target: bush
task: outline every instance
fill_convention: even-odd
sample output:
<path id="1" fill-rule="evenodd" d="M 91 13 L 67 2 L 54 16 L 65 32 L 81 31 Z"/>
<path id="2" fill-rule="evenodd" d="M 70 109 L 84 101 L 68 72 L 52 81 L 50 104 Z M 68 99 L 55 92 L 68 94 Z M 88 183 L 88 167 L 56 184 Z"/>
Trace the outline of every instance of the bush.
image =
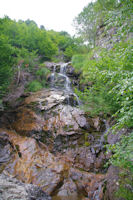
<path id="1" fill-rule="evenodd" d="M 39 81 L 35 80 L 33 81 L 31 81 L 27 86 L 27 91 L 34 92 L 35 92 L 42 89 L 42 85 Z"/>
<path id="2" fill-rule="evenodd" d="M 112 151 L 113 155 L 110 160 L 110 163 L 120 168 L 119 181 L 119 188 L 117 192 L 116 191 L 116 196 L 119 197 L 123 198 L 127 200 L 132 200 L 133 194 L 132 190 L 133 186 L 133 132 L 126 136 L 122 136 L 121 141 L 116 144 L 112 145 L 107 145 L 108 150 L 111 151 Z"/>
<path id="3" fill-rule="evenodd" d="M 34 51 L 30 52 L 25 48 L 20 48 L 22 49 L 17 49 L 17 53 L 18 59 L 17 57 L 18 63 L 22 60 L 23 61 L 22 68 L 28 68 L 26 69 L 30 72 L 34 71 L 34 69 L 36 65 L 37 63 L 38 65 L 37 51 Z"/>
<path id="4" fill-rule="evenodd" d="M 128 135 L 129 136 L 124 136 L 124 135 L 122 136 L 121 141 L 113 145 L 108 145 L 109 151 L 111 150 L 113 153 L 113 155 L 111 159 L 110 160 L 110 161 L 113 165 L 118 166 L 122 168 L 124 168 L 132 172 L 133 174 L 133 164 L 132 166 L 133 158 L 133 132 Z"/>
<path id="5" fill-rule="evenodd" d="M 72 64 L 75 68 L 77 71 L 83 69 L 84 61 L 85 61 L 87 57 L 86 53 L 84 56 L 84 54 L 80 54 L 78 55 L 74 55 L 72 58 Z"/>
<path id="6" fill-rule="evenodd" d="M 93 114 L 100 114 L 100 112 L 113 115 L 117 120 L 116 128 L 121 128 L 124 126 L 132 127 L 133 125 L 133 80 L 132 63 L 131 58 L 133 57 L 131 49 L 132 45 L 130 40 L 125 42 L 117 44 L 113 49 L 109 50 L 101 49 L 97 59 L 95 59 L 96 50 L 94 49 L 90 52 L 88 56 L 84 55 L 85 56 L 78 55 L 73 58 L 73 65 L 76 69 L 79 68 L 83 71 L 81 83 L 86 84 L 86 88 L 83 93 L 77 91 L 77 93 L 85 104 L 85 110 L 86 108 Z M 92 82 L 92 85 L 88 87 L 88 82 Z M 79 61 L 80 65 L 76 63 Z"/>
<path id="7" fill-rule="evenodd" d="M 46 78 L 50 72 L 50 70 L 45 67 L 41 67 L 43 68 L 38 69 L 36 73 L 36 74 L 41 80 L 46 79 Z"/>

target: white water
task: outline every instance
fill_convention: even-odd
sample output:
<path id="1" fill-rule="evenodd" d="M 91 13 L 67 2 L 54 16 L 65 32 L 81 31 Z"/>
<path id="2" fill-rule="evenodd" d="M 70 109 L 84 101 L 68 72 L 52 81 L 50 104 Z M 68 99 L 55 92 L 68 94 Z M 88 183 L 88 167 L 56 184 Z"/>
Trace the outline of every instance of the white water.
<path id="1" fill-rule="evenodd" d="M 71 86 L 71 82 L 69 78 L 66 74 L 66 68 L 68 64 L 69 63 L 63 63 L 62 65 L 61 63 L 59 76 L 61 76 L 65 78 L 65 81 L 64 86 L 67 92 L 68 91 L 72 91 Z"/>
<path id="2" fill-rule="evenodd" d="M 63 63 L 60 67 L 60 71 L 59 75 L 64 77 L 65 78 L 65 82 L 64 85 L 67 92 L 71 92 L 69 93 L 75 97 L 78 104 L 79 106 L 80 104 L 80 102 L 78 97 L 72 90 L 71 86 L 71 82 L 69 78 L 66 74 L 66 69 L 68 65 L 68 63 Z"/>
<path id="3" fill-rule="evenodd" d="M 56 65 L 54 65 L 52 74 L 51 75 L 51 85 L 53 88 L 54 84 L 55 76 L 56 69 Z"/>
<path id="4" fill-rule="evenodd" d="M 53 71 L 51 75 L 51 86 L 56 88 L 56 85 L 59 79 L 59 77 L 63 77 L 64 79 L 63 83 L 62 84 L 61 88 L 63 88 L 68 95 L 68 105 L 70 101 L 69 100 L 69 96 L 74 96 L 78 105 L 80 105 L 81 104 L 78 97 L 73 91 L 71 86 L 71 82 L 69 78 L 66 73 L 67 68 L 68 64 L 69 63 L 62 63 L 60 66 L 60 72 L 58 73 L 56 73 L 56 65 L 54 65 Z"/>
<path id="5" fill-rule="evenodd" d="M 71 91 L 71 85 L 70 87 L 71 83 L 71 82 L 69 78 L 64 74 L 59 73 L 58 75 L 64 77 L 65 79 L 64 88 L 65 86 L 66 91 Z"/>

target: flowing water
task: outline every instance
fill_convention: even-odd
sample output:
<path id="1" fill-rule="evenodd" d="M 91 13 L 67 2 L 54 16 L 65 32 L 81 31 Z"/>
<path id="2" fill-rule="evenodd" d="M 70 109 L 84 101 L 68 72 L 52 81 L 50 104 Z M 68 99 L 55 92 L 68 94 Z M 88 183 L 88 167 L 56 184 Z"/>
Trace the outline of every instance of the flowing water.
<path id="1" fill-rule="evenodd" d="M 56 65 L 54 65 L 52 74 L 51 75 L 51 87 L 55 86 L 54 85 L 55 75 L 56 68 Z"/>
<path id="2" fill-rule="evenodd" d="M 74 104 L 79 106 L 81 103 L 78 97 L 73 91 L 71 86 L 71 82 L 69 76 L 68 78 L 66 71 L 67 73 L 67 69 L 68 63 L 62 63 L 60 66 L 60 71 L 58 72 L 56 72 L 56 65 L 54 65 L 52 74 L 51 75 L 51 87 L 53 88 L 57 88 L 63 90 L 68 96 L 67 101 L 68 99 L 68 103 L 70 106 L 70 97 L 74 96 L 76 103 Z"/>

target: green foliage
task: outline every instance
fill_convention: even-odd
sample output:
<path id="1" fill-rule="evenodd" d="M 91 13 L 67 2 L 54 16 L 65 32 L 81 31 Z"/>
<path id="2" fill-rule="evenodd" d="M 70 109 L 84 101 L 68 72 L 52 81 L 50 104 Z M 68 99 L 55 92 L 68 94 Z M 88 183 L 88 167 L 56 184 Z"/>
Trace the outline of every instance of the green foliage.
<path id="1" fill-rule="evenodd" d="M 34 51 L 34 50 L 30 52 L 25 48 L 19 48 L 21 49 L 17 49 L 17 54 L 16 52 L 17 58 L 17 62 L 20 63 L 18 62 L 23 61 L 22 64 L 22 68 L 27 68 L 29 72 L 33 71 L 35 67 L 36 63 L 37 65 L 39 61 L 37 57 L 38 57 L 37 52 L 38 51 Z"/>
<path id="2" fill-rule="evenodd" d="M 74 23 L 75 26 L 77 30 L 79 35 L 83 35 L 82 36 L 84 40 L 84 41 L 88 41 L 90 45 L 94 47 L 95 46 L 96 34 L 97 23 L 96 18 L 98 13 L 96 11 L 95 13 L 94 6 L 96 4 L 92 3 L 89 3 L 88 6 L 84 7 L 83 11 L 75 18 Z"/>
<path id="3" fill-rule="evenodd" d="M 133 193 L 131 189 L 127 187 L 125 187 L 127 181 L 127 185 L 130 187 L 133 187 L 133 185 L 131 181 L 129 183 L 129 180 L 124 182 L 126 183 L 124 184 L 120 184 L 119 190 L 116 192 L 116 197 L 120 197 L 125 199 L 128 200 L 132 200 L 133 196 Z"/>
<path id="4" fill-rule="evenodd" d="M 116 124 L 112 127 L 112 131 L 115 132 L 124 127 L 133 127 L 133 62 L 132 64 L 133 56 L 133 48 L 131 36 L 132 29 L 133 1 L 127 0 L 98 0 L 93 3 L 88 4 L 78 16 L 76 19 L 76 25 L 79 33 L 85 41 L 88 41 L 89 46 L 92 46 L 92 40 L 94 45 L 97 35 L 97 31 L 101 30 L 104 37 L 107 38 L 116 37 L 108 42 L 120 41 L 115 44 L 111 44 L 113 48 L 109 50 L 99 47 L 92 49 L 86 57 L 80 56 L 79 55 L 73 56 L 72 61 L 73 66 L 78 70 L 81 69 L 82 73 L 80 84 L 84 85 L 85 88 L 83 92 L 76 90 L 77 94 L 83 102 L 85 110 L 89 111 L 90 115 L 109 114 L 115 118 Z M 120 143 L 106 146 L 114 154 L 110 160 L 110 163 L 116 166 L 118 166 L 123 173 L 119 180 L 119 189 L 116 193 L 116 197 L 128 200 L 132 200 L 133 194 L 132 190 L 133 186 L 133 132 L 127 136 L 122 136 Z M 115 27 L 115 36 L 110 34 L 110 30 Z"/>
<path id="5" fill-rule="evenodd" d="M 36 71 L 36 75 L 42 80 L 47 78 L 45 77 L 49 76 L 47 75 L 50 74 L 50 70 L 45 67 L 42 67 Z"/>
<path id="6" fill-rule="evenodd" d="M 123 198 L 127 200 L 132 200 L 133 194 L 132 190 L 133 186 L 133 132 L 126 136 L 122 135 L 121 141 L 115 144 L 111 145 L 107 145 L 108 151 L 112 151 L 113 155 L 110 160 L 110 163 L 116 166 L 118 166 L 121 170 L 120 174 L 119 175 L 119 186 L 120 184 L 118 191 L 116 192 L 116 196 L 119 197 Z"/>
<path id="7" fill-rule="evenodd" d="M 132 19 L 133 11 L 133 1 L 129 0 L 101 0 L 97 0 L 93 3 L 89 3 L 77 17 L 75 18 L 74 23 L 75 26 L 79 35 L 83 38 L 83 40 L 88 42 L 89 46 L 94 47 L 95 47 L 95 43 L 97 34 L 97 31 L 99 27 L 105 26 L 104 32 L 101 34 L 107 34 L 107 30 L 109 30 L 113 27 L 115 27 L 117 31 L 116 32 L 115 37 L 118 39 L 126 38 L 132 31 L 133 23 Z"/>
<path id="8" fill-rule="evenodd" d="M 129 41 L 117 44 L 114 48 L 109 51 L 102 49 L 93 49 L 85 59 L 80 59 L 83 57 L 78 55 L 73 57 L 72 62 L 75 68 L 79 69 L 81 68 L 83 72 L 82 74 L 81 84 L 85 84 L 86 88 L 83 93 L 77 90 L 77 93 L 85 104 L 85 108 L 93 115 L 100 114 L 100 112 L 107 114 L 112 114 L 116 117 L 117 121 L 116 127 L 122 128 L 124 126 L 133 127 L 133 75 L 132 68 L 133 70 L 132 59 L 133 56 L 131 48 L 132 49 L 131 41 Z M 99 59 L 94 59 L 94 55 L 96 54 L 96 50 L 99 55 Z M 79 64 L 77 64 L 76 60 L 80 60 Z"/>
<path id="9" fill-rule="evenodd" d="M 25 22 L 21 20 L 20 20 L 17 22 L 12 20 L 8 18 L 2 18 L 4 19 L 0 19 L 0 29 L 2 33 L 8 37 L 9 37 L 10 41 L 9 41 L 11 45 L 16 47 L 19 48 L 24 48 L 28 50 L 29 52 L 36 51 L 37 49 L 37 53 L 42 56 L 45 60 L 47 59 L 51 59 L 53 55 L 57 53 L 58 48 L 55 42 L 52 41 L 48 33 L 45 29 L 39 29 L 34 21 L 30 20 L 26 20 Z"/>
<path id="10" fill-rule="evenodd" d="M 40 61 L 56 59 L 56 62 L 60 56 L 60 51 L 65 60 L 70 60 L 73 54 L 77 51 L 79 42 L 82 49 L 84 48 L 79 39 L 72 38 L 67 32 L 61 31 L 63 32 L 47 31 L 42 25 L 39 29 L 37 25 L 33 20 L 28 19 L 27 21 L 20 20 L 17 22 L 13 20 L 6 16 L 6 17 L 0 19 L 0 87 L 1 93 L 0 91 L 0 96 L 3 96 L 6 91 L 11 80 L 18 70 L 20 71 L 24 70 L 36 75 L 38 80 L 42 82 L 41 83 L 44 87 L 46 84 L 46 77 L 49 72 L 46 68 L 39 69 L 36 73 L 36 69 Z M 19 69 L 18 67 L 19 64 Z"/>
<path id="11" fill-rule="evenodd" d="M 35 80 L 31 81 L 30 83 L 28 83 L 27 87 L 27 91 L 34 92 L 35 92 L 42 89 L 43 86 L 42 85 L 39 81 Z"/>
<path id="12" fill-rule="evenodd" d="M 1 92 L 0 93 L 0 97 L 4 94 L 9 84 L 13 74 L 13 70 L 12 66 L 14 63 L 14 58 L 11 56 L 14 52 L 14 48 L 12 48 L 12 47 L 9 43 L 9 38 L 2 34 L 0 34 L 0 88 Z"/>
<path id="13" fill-rule="evenodd" d="M 74 54 L 73 48 L 70 46 L 66 48 L 64 54 L 67 58 L 68 60 L 72 60 L 71 59 Z"/>
<path id="14" fill-rule="evenodd" d="M 113 156 L 112 157 L 110 160 L 110 161 L 113 165 L 118 166 L 122 168 L 124 168 L 132 172 L 133 172 L 133 164 L 132 166 L 133 158 L 133 132 L 127 136 L 122 136 L 121 140 L 120 142 L 113 145 L 108 145 L 109 151 L 112 151 L 113 152 Z"/>
<path id="15" fill-rule="evenodd" d="M 82 68 L 84 64 L 85 59 L 86 61 L 87 55 L 81 54 L 79 55 L 74 55 L 72 58 L 72 64 L 78 72 L 79 71 L 82 69 Z"/>
<path id="16" fill-rule="evenodd" d="M 42 64 L 39 64 L 40 69 L 41 67 L 45 67 L 46 66 L 45 63 L 40 63 Z"/>

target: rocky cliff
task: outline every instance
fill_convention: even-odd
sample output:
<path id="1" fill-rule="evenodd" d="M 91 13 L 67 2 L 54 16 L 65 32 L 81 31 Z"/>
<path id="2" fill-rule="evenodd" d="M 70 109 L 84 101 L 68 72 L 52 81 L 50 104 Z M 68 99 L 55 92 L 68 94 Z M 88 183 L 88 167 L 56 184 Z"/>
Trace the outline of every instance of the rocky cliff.
<path id="1" fill-rule="evenodd" d="M 49 87 L 35 93 L 31 93 L 26 97 L 14 108 L 9 110 L 3 114 L 1 118 L 0 141 L 0 200 L 32 199 L 43 200 L 43 199 L 64 200 L 114 200 L 114 196 L 112 194 L 115 190 L 117 186 L 117 174 L 113 173 L 114 168 L 110 168 L 108 173 L 104 166 L 110 156 L 105 153 L 104 143 L 106 143 L 104 136 L 108 128 L 108 122 L 98 116 L 94 118 L 90 117 L 80 108 L 80 104 L 82 104 L 75 93 L 73 92 L 72 85 L 78 85 L 77 81 L 79 76 L 74 70 L 70 64 L 58 63 L 60 64 L 50 63 L 46 63 L 46 65 L 51 71 L 51 76 L 48 77 Z M 110 142 L 109 137 L 107 142 Z"/>

